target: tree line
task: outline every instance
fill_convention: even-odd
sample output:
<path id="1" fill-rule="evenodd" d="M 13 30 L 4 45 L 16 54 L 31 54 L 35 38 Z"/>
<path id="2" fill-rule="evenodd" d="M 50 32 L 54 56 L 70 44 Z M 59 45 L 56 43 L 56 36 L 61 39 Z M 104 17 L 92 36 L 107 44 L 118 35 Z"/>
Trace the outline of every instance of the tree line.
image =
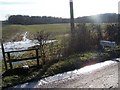
<path id="1" fill-rule="evenodd" d="M 36 24 L 47 24 L 62 23 L 69 23 L 70 21 L 70 19 L 66 18 L 53 17 L 49 16 L 33 16 L 19 15 L 13 15 L 9 16 L 9 17 L 7 21 L 4 21 L 4 23 L 13 24 L 29 25 Z M 101 14 L 89 16 L 87 16 L 75 18 L 75 23 L 115 23 L 119 21 L 120 21 L 118 17 L 119 15 L 120 17 L 120 15 L 113 13 L 109 13 L 105 14 Z"/>
<path id="2" fill-rule="evenodd" d="M 68 19 L 64 19 L 56 17 L 50 17 L 52 16 L 46 17 L 48 16 L 41 16 L 43 17 L 39 16 L 29 16 L 17 15 L 13 15 L 8 18 L 8 23 L 13 24 L 20 24 L 25 25 L 38 24 L 47 24 L 60 23 L 67 23 L 70 21 Z"/>

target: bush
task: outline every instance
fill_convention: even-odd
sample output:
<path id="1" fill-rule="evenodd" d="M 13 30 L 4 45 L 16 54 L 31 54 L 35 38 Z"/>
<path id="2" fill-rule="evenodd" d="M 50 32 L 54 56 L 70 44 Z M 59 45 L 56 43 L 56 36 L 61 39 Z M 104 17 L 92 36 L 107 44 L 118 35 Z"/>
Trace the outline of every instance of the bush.
<path id="1" fill-rule="evenodd" d="M 65 47 L 64 52 L 66 53 L 64 53 L 65 55 L 63 56 L 67 56 L 77 53 L 82 53 L 87 51 L 94 50 L 98 49 L 99 45 L 100 47 L 99 42 L 102 36 L 101 32 L 101 28 L 100 25 L 90 24 L 86 24 L 82 23 L 84 24 L 78 24 L 75 29 L 74 33 L 72 33 L 70 37 L 66 40 L 64 39 L 66 44 L 64 44 L 64 49 Z"/>
<path id="2" fill-rule="evenodd" d="M 111 24 L 106 26 L 105 35 L 105 39 L 110 41 L 114 41 L 118 44 L 120 44 L 120 25 L 118 24 Z"/>
<path id="3" fill-rule="evenodd" d="M 75 69 L 79 69 L 79 68 L 84 66 L 87 65 L 98 62 L 99 61 L 94 58 L 92 58 L 97 56 L 97 54 L 95 53 L 87 53 L 89 52 L 82 54 L 76 54 L 72 55 L 65 59 L 60 61 L 59 62 L 54 64 L 51 66 L 49 67 L 51 68 L 48 68 L 45 74 L 47 76 L 54 75 L 55 74 L 62 73 L 68 71 L 74 70 Z"/>

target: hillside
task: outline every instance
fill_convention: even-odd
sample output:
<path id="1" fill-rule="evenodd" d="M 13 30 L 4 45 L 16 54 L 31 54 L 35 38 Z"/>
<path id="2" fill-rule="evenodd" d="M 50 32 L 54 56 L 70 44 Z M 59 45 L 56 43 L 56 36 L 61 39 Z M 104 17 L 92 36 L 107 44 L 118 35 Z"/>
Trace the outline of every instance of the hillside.
<path id="1" fill-rule="evenodd" d="M 89 16 L 79 17 L 74 20 L 78 23 L 113 23 L 118 22 L 118 14 L 112 13 L 107 13 L 105 14 L 101 14 Z"/>

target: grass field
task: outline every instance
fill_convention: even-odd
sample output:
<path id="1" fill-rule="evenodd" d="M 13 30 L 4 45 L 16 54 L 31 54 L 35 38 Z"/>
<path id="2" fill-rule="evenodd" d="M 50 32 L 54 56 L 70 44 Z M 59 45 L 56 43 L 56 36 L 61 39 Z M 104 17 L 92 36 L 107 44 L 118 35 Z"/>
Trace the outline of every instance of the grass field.
<path id="1" fill-rule="evenodd" d="M 22 33 L 28 32 L 29 33 L 28 38 L 33 38 L 33 34 L 34 36 L 36 33 L 37 32 L 42 31 L 40 30 L 51 33 L 53 35 L 58 38 L 62 36 L 61 35 L 65 34 L 70 32 L 70 24 L 68 23 L 61 23 L 59 24 L 45 24 L 31 25 L 18 25 L 12 24 L 14 25 L 3 25 L 2 28 L 2 37 L 6 40 L 4 41 L 9 40 L 14 38 L 18 40 L 19 40 L 20 37 Z M 91 27 L 96 24 L 101 26 L 101 30 L 105 30 L 105 29 L 107 25 L 112 24 L 110 23 L 97 23 L 91 24 L 93 23 L 88 23 L 85 25 L 88 25 L 88 29 L 89 29 L 93 28 Z M 114 22 L 113 24 L 115 24 Z"/>
<path id="2" fill-rule="evenodd" d="M 70 30 L 70 25 L 66 23 L 67 24 L 47 24 L 33 25 L 4 25 L 2 29 L 3 34 L 2 35 L 5 40 L 10 39 L 12 39 L 14 35 L 15 38 L 15 35 L 17 35 L 21 36 L 19 35 L 24 32 L 28 32 L 29 33 L 29 37 L 30 37 L 35 34 L 35 33 L 40 31 L 43 30 L 43 31 L 51 33 L 55 35 L 59 35 L 68 33 Z M 19 36 L 16 36 L 17 37 Z"/>

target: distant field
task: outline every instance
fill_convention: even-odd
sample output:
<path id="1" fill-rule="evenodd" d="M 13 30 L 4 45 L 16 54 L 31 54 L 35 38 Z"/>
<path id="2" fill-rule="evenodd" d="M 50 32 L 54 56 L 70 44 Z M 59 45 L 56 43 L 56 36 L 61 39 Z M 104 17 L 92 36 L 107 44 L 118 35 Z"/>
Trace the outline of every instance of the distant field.
<path id="1" fill-rule="evenodd" d="M 59 24 L 45 24 L 31 25 L 3 25 L 2 35 L 6 42 L 6 40 L 13 40 L 14 37 L 16 41 L 17 40 L 21 40 L 20 37 L 21 39 L 21 34 L 27 32 L 29 33 L 28 38 L 33 38 L 33 35 L 39 31 L 43 30 L 47 32 L 49 32 L 55 36 L 56 38 L 60 38 L 60 37 L 64 35 L 62 34 L 66 34 L 70 32 L 70 24 L 66 23 L 61 23 Z M 95 23 L 93 24 L 97 24 L 101 25 L 101 30 L 105 30 L 105 27 L 110 24 L 112 23 Z M 88 28 L 90 29 L 90 25 L 91 27 L 92 23 L 87 23 L 88 27 L 89 26 Z M 114 22 L 113 24 L 115 24 Z"/>
<path id="2" fill-rule="evenodd" d="M 68 24 L 42 24 L 38 25 L 4 25 L 2 30 L 3 32 L 2 31 L 3 34 L 2 35 L 5 40 L 8 39 L 12 38 L 14 35 L 14 38 L 17 33 L 19 36 L 20 33 L 27 32 L 30 34 L 28 35 L 33 35 L 37 32 L 43 30 L 47 32 L 54 33 L 52 34 L 59 35 L 64 34 L 69 32 L 70 30 L 70 25 Z"/>

